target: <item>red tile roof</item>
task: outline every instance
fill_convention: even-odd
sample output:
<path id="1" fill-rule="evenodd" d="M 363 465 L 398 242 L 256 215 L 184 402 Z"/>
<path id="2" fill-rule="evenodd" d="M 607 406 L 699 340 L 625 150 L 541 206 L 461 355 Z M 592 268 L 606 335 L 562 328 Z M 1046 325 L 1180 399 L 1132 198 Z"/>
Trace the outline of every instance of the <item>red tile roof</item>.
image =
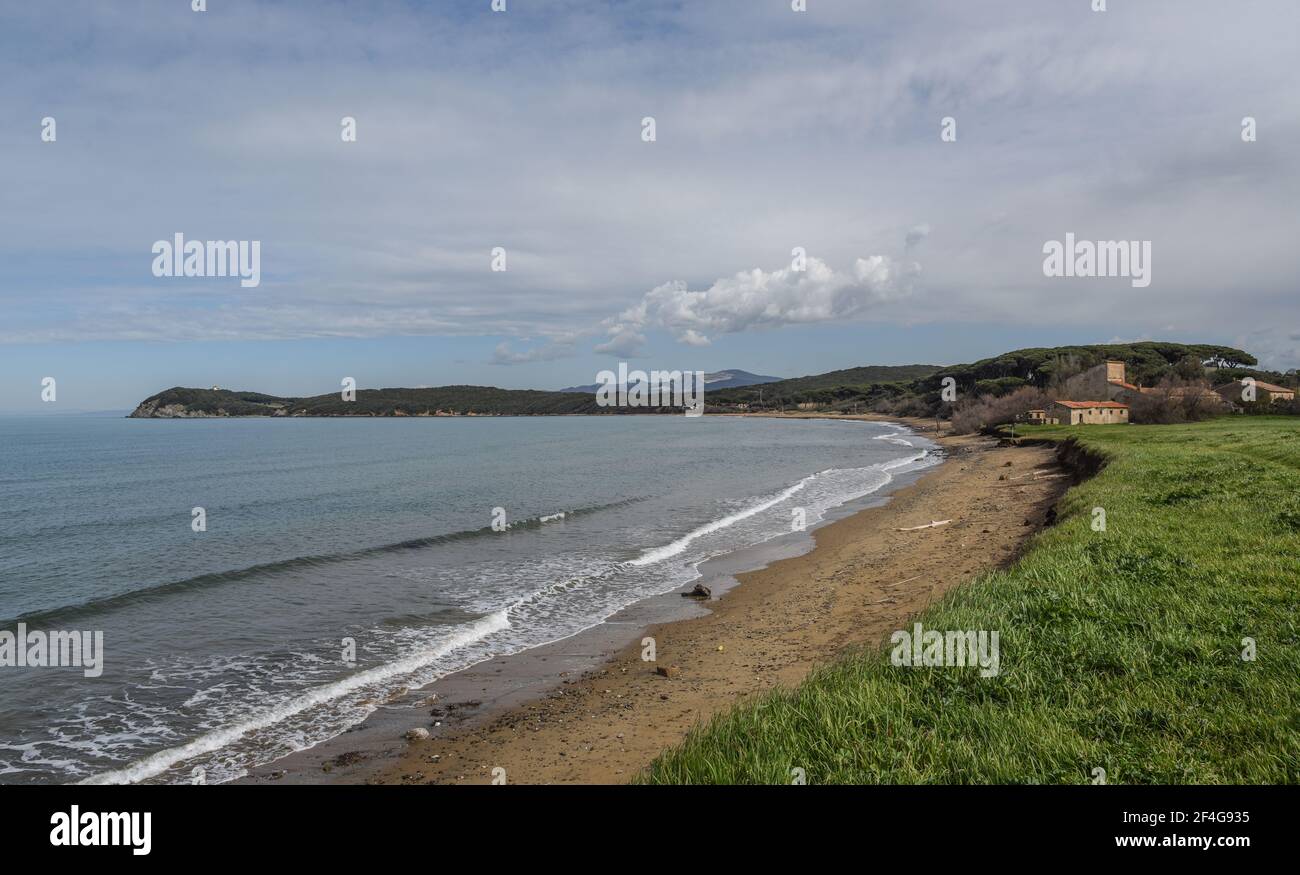
<path id="1" fill-rule="evenodd" d="M 1086 401 L 1082 402 L 1059 400 L 1053 403 L 1066 407 L 1078 409 L 1095 408 L 1128 409 L 1129 405 L 1111 401 Z"/>

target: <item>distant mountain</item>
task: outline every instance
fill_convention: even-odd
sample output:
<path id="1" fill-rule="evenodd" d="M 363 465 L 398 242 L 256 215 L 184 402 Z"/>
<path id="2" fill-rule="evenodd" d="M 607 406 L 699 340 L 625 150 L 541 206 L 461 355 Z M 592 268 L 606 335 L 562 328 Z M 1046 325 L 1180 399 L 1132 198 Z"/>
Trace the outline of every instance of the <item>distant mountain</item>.
<path id="1" fill-rule="evenodd" d="M 792 395 L 802 391 L 829 388 L 915 380 L 930 376 L 943 368 L 938 365 L 915 364 L 892 366 L 865 366 L 839 370 L 821 374 L 781 380 L 778 388 L 784 393 Z"/>
<path id="2" fill-rule="evenodd" d="M 705 374 L 706 390 L 718 390 L 778 382 L 785 378 L 757 374 L 737 369 Z"/>
<path id="3" fill-rule="evenodd" d="M 756 374 L 738 369 L 731 369 L 723 371 L 708 373 L 704 375 L 706 392 L 755 385 L 778 382 L 784 378 Z M 566 393 L 584 393 L 591 394 L 597 391 L 599 384 L 591 384 L 582 386 L 570 387 L 559 391 Z"/>

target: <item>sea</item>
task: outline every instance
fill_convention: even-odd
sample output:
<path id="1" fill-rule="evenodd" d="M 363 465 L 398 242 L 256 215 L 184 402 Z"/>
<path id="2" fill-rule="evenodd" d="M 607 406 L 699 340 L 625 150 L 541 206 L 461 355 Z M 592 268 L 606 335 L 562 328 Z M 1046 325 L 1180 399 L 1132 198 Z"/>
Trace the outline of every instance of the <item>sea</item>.
<path id="1" fill-rule="evenodd" d="M 663 415 L 536 417 L 245 419 L 153 420 L 108 416 L 0 416 L 0 640 L 12 633 L 9 659 L 0 666 L 0 783 L 218 783 L 338 735 L 361 722 L 388 698 L 485 660 L 524 651 L 580 633 L 640 600 L 691 588 L 702 562 L 815 526 L 843 505 L 887 490 L 900 476 L 938 462 L 936 445 L 896 424 L 835 420 Z M 78 632 L 80 641 L 102 640 L 99 665 L 38 665 L 14 655 L 21 641 L 56 632 Z"/>

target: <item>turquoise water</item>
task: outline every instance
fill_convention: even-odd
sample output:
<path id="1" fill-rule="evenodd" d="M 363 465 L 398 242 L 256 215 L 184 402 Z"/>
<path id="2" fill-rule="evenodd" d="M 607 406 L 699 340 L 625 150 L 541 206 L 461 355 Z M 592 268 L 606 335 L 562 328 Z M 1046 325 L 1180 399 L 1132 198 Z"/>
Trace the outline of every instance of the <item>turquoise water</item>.
<path id="1" fill-rule="evenodd" d="M 75 667 L 0 667 L 0 782 L 149 781 L 228 780 L 254 765 L 329 738 L 365 718 L 384 697 L 495 655 L 515 652 L 576 633 L 640 599 L 686 585 L 702 560 L 789 533 L 796 507 L 812 526 L 831 508 L 885 487 L 895 475 L 934 462 L 927 442 L 892 425 L 850 422 L 661 416 L 515 418 L 139 420 L 82 416 L 0 417 L 0 629 L 95 631 L 104 635 L 104 668 L 96 678 Z M 191 528 L 196 506 L 206 513 L 206 532 Z"/>

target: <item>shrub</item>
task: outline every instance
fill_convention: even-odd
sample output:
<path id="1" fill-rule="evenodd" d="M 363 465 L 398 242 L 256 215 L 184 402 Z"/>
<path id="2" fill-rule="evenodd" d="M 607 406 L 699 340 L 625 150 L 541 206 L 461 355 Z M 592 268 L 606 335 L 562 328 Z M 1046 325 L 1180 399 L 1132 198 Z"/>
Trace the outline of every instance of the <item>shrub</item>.
<path id="1" fill-rule="evenodd" d="M 1226 405 L 1211 393 L 1208 383 L 1202 379 L 1191 380 L 1172 375 L 1161 380 L 1157 386 L 1129 399 L 1131 422 L 1149 424 L 1169 424 L 1199 421 L 1215 417 L 1225 412 Z"/>
<path id="2" fill-rule="evenodd" d="M 1012 422 L 1032 409 L 1047 409 L 1051 407 L 1051 399 L 1045 391 L 1031 387 L 1024 387 L 1000 396 L 984 395 L 957 402 L 952 413 L 952 429 L 954 433 L 970 433 L 994 426 Z"/>

